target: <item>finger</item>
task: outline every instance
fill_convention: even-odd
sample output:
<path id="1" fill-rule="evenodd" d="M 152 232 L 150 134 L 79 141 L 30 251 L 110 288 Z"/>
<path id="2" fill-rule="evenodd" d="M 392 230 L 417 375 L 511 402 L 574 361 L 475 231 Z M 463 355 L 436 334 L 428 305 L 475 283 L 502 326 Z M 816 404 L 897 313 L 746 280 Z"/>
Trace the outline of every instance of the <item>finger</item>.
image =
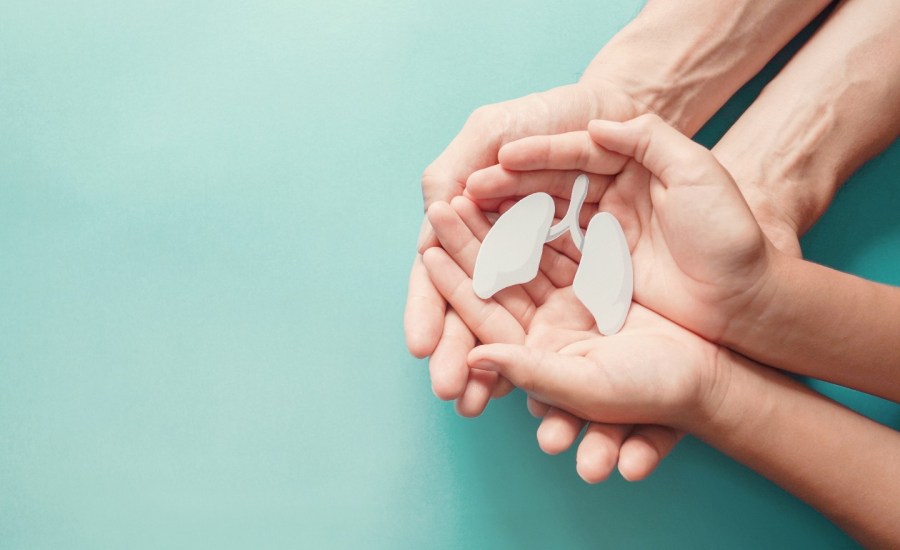
<path id="1" fill-rule="evenodd" d="M 677 443 L 683 437 L 684 433 L 672 428 L 656 425 L 642 425 L 635 428 L 622 445 L 619 452 L 618 467 L 621 475 L 628 481 L 638 481 L 644 479 L 654 471 L 664 457 L 668 455 Z"/>
<path id="2" fill-rule="evenodd" d="M 473 112 L 459 133 L 435 161 L 424 172 L 422 178 L 423 197 L 427 208 L 433 202 L 441 200 L 445 202 L 462 192 L 466 180 L 474 171 L 497 163 L 497 151 L 506 140 L 515 139 L 526 135 L 551 134 L 583 128 L 586 121 L 601 114 L 605 110 L 603 104 L 598 104 L 596 97 L 591 91 L 580 85 L 568 85 L 499 104 L 485 106 Z"/>
<path id="3" fill-rule="evenodd" d="M 525 336 L 524 330 L 515 317 L 493 299 L 483 300 L 477 297 L 473 291 L 471 280 L 441 247 L 427 250 L 423 257 L 423 261 L 436 288 L 447 300 L 476 337 L 481 341 L 487 343 L 504 342 L 519 343 L 523 341 Z"/>
<path id="4" fill-rule="evenodd" d="M 537 400 L 530 396 L 528 396 L 527 399 L 526 404 L 530 414 L 536 418 L 542 418 L 550 409 L 549 405 L 547 405 Z"/>
<path id="5" fill-rule="evenodd" d="M 530 395 L 552 406 L 563 409 L 581 418 L 590 419 L 590 413 L 598 402 L 602 402 L 604 397 L 610 394 L 610 387 L 594 361 L 578 356 L 565 356 L 552 352 L 511 344 L 480 345 L 470 352 L 468 362 L 469 367 L 497 372 Z"/>
<path id="6" fill-rule="evenodd" d="M 677 185 L 710 184 L 710 173 L 720 177 L 724 170 L 707 149 L 691 140 L 667 124 L 658 115 L 646 114 L 626 122 L 617 122 L 602 120 L 594 120 L 589 123 L 588 131 L 592 140 L 604 148 L 633 158 L 660 179 L 665 186 Z"/>
<path id="7" fill-rule="evenodd" d="M 590 423 L 578 447 L 576 455 L 576 471 L 581 478 L 588 483 L 598 483 L 607 479 L 616 466 L 619 459 L 622 442 L 631 430 L 632 425 L 625 425 L 597 423 Z"/>
<path id="8" fill-rule="evenodd" d="M 521 197 L 538 192 L 543 192 L 552 196 L 570 199 L 574 180 L 585 172 L 577 170 L 552 170 L 518 171 L 508 170 L 499 165 L 494 165 L 473 173 L 466 182 L 466 194 L 477 200 L 485 201 L 507 197 Z M 597 202 L 613 179 L 613 176 L 588 174 L 590 181 L 585 202 Z"/>
<path id="9" fill-rule="evenodd" d="M 470 230 L 450 204 L 443 202 L 436 202 L 431 205 L 427 212 L 427 218 L 433 227 L 442 247 L 467 275 L 471 277 L 474 270 L 474 266 L 481 243 Z"/>
<path id="10" fill-rule="evenodd" d="M 510 200 L 512 197 L 481 199 L 476 198 L 466 191 L 460 196 L 465 198 L 474 203 L 478 207 L 480 211 L 492 213 L 497 212 L 500 204 L 506 200 Z M 453 202 L 451 199 L 451 205 Z"/>
<path id="11" fill-rule="evenodd" d="M 466 361 L 467 355 L 474 347 L 476 343 L 474 336 L 456 312 L 451 309 L 447 311 L 444 323 L 443 333 L 429 361 L 429 368 L 431 379 L 432 389 L 436 396 L 443 400 L 456 399 L 464 392 L 469 375 L 469 371 Z"/>
<path id="12" fill-rule="evenodd" d="M 551 407 L 544 416 L 537 431 L 537 439 L 540 447 L 546 454 L 555 455 L 565 451 L 575 442 L 584 425 L 585 421 L 565 411 Z"/>
<path id="13" fill-rule="evenodd" d="M 509 380 L 503 377 L 499 377 L 492 393 L 492 398 L 498 398 L 503 397 L 507 395 L 513 391 L 515 387 Z"/>
<path id="14" fill-rule="evenodd" d="M 417 255 L 412 267 L 410 275 L 407 299 L 404 314 L 404 329 L 407 346 L 411 354 L 417 357 L 422 358 L 432 353 L 437 345 L 441 336 L 446 308 L 446 301 L 432 282 L 425 266 L 421 255 Z"/>
<path id="15" fill-rule="evenodd" d="M 485 216 L 482 208 L 472 200 L 465 197 L 457 197 L 452 200 L 450 204 L 460 218 L 465 224 L 477 241 L 482 242 L 490 230 L 492 225 L 488 218 Z"/>
<path id="16" fill-rule="evenodd" d="M 612 175 L 618 173 L 627 161 L 627 157 L 605 149 L 592 139 L 585 130 L 551 135 L 530 136 L 504 145 L 498 152 L 498 160 L 503 167 L 509 170 L 523 171 L 530 170 L 580 170 L 597 174 Z"/>
<path id="17" fill-rule="evenodd" d="M 426 217 L 423 221 L 419 236 L 417 242 L 417 249 L 420 254 L 429 248 L 436 246 L 440 246 L 431 226 Z"/>
<path id="18" fill-rule="evenodd" d="M 474 268 L 481 243 L 460 217 L 455 209 L 445 202 L 435 202 L 428 210 L 428 218 L 433 227 L 444 249 L 449 255 L 464 272 L 469 279 L 473 277 Z M 526 291 L 519 286 L 514 286 L 497 293 L 493 298 L 514 317 L 520 324 L 524 328 L 528 326 L 536 310 L 536 305 Z M 469 203 L 467 199 L 459 198 L 457 203 Z M 480 216 L 486 224 L 486 219 Z"/>
<path id="19" fill-rule="evenodd" d="M 470 418 L 480 415 L 485 409 L 490 400 L 494 388 L 497 382 L 497 373 L 475 369 L 470 369 L 469 376 L 464 392 L 456 402 L 456 411 L 462 416 Z"/>
<path id="20" fill-rule="evenodd" d="M 449 202 L 453 197 L 462 193 L 469 175 L 475 171 L 496 163 L 496 156 L 507 128 L 509 117 L 504 116 L 503 107 L 491 106 L 474 111 L 460 131 L 440 155 L 424 171 L 422 177 L 422 189 L 425 208 L 438 201 Z"/>

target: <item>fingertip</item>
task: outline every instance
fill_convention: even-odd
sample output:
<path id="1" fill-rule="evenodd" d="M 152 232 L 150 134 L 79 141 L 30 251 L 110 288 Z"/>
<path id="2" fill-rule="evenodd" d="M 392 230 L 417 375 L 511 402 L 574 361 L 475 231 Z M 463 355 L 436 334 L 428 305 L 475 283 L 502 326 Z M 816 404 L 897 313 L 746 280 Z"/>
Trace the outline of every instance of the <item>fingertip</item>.
<path id="1" fill-rule="evenodd" d="M 473 418 L 482 414 L 486 408 L 490 400 L 495 385 L 497 380 L 497 375 L 491 372 L 475 370 L 470 370 L 468 374 L 468 379 L 461 396 L 457 399 L 455 408 L 459 415 L 468 418 Z"/>
<path id="2" fill-rule="evenodd" d="M 627 123 L 618 121 L 610 120 L 595 119 L 588 122 L 588 134 L 592 141 L 609 151 L 618 153 L 622 153 L 620 143 L 622 133 L 627 127 Z"/>
<path id="3" fill-rule="evenodd" d="M 436 397 L 442 401 L 449 401 L 455 399 L 459 396 L 458 394 L 453 392 L 451 388 L 444 386 L 438 382 L 432 380 L 431 388 L 433 393 Z"/>
<path id="4" fill-rule="evenodd" d="M 448 359 L 437 357 L 437 350 L 429 364 L 432 391 L 436 397 L 443 401 L 447 401 L 459 398 L 462 394 L 466 387 L 468 373 L 468 369 L 463 365 L 454 365 L 448 362 Z"/>
<path id="5" fill-rule="evenodd" d="M 471 174 L 466 181 L 466 192 L 467 196 L 475 200 L 485 200 L 494 199 L 507 193 L 514 180 L 511 178 L 511 174 L 502 165 L 496 164 L 479 170 Z"/>
<path id="6" fill-rule="evenodd" d="M 477 369 L 485 371 L 491 371 L 496 372 L 500 370 L 501 366 L 498 362 L 498 359 L 501 355 L 501 351 L 504 346 L 503 344 L 483 344 L 474 348 L 468 353 L 467 360 L 468 366 L 472 369 Z"/>
<path id="7" fill-rule="evenodd" d="M 516 142 L 512 142 L 503 145 L 499 150 L 497 154 L 499 165 L 507 169 L 513 169 L 519 159 L 519 148 L 516 144 Z"/>
<path id="8" fill-rule="evenodd" d="M 431 342 L 428 336 L 422 334 L 418 332 L 412 333 L 406 333 L 406 345 L 409 353 L 418 359 L 423 359 L 431 354 L 436 346 L 437 342 Z"/>
<path id="9" fill-rule="evenodd" d="M 426 250 L 422 253 L 422 259 L 425 266 L 429 270 L 433 268 L 436 262 L 440 261 L 445 254 L 445 252 L 439 247 L 433 247 Z"/>
<path id="10" fill-rule="evenodd" d="M 444 314 L 439 307 L 433 304 L 424 303 L 422 298 L 414 301 L 408 302 L 404 317 L 404 332 L 406 345 L 409 353 L 418 359 L 422 359 L 434 353 L 443 331 Z"/>
<path id="11" fill-rule="evenodd" d="M 516 387 L 507 379 L 503 377 L 498 377 L 498 380 L 492 394 L 492 398 L 500 398 L 505 396 L 512 392 Z"/>
<path id="12" fill-rule="evenodd" d="M 528 396 L 526 401 L 526 405 L 529 412 L 533 417 L 538 418 L 543 418 L 547 413 L 550 407 L 543 403 L 538 401 L 532 397 Z"/>
<path id="13" fill-rule="evenodd" d="M 473 201 L 469 198 L 465 196 L 460 195 L 460 196 L 455 197 L 450 201 L 449 205 L 456 214 L 458 214 L 463 211 L 474 206 Z"/>
<path id="14" fill-rule="evenodd" d="M 548 422 L 548 416 L 544 420 L 539 426 L 536 435 L 537 442 L 541 450 L 545 453 L 551 455 L 557 455 L 569 449 L 574 441 L 565 431 L 558 426 Z M 578 437 L 576 432 L 575 437 Z"/>
<path id="15" fill-rule="evenodd" d="M 431 248 L 440 246 L 439 240 L 433 230 L 429 230 L 427 234 L 423 235 L 421 239 L 419 240 L 417 249 L 417 253 L 422 254 L 427 250 Z"/>
<path id="16" fill-rule="evenodd" d="M 452 210 L 449 202 L 442 201 L 438 201 L 433 203 L 426 209 L 426 218 L 432 228 L 437 225 L 446 220 L 448 215 L 452 214 Z"/>
<path id="17" fill-rule="evenodd" d="M 586 482 L 590 484 L 595 484 L 607 480 L 615 467 L 619 455 L 609 445 L 591 445 L 586 447 L 583 445 L 579 447 L 576 457 L 576 471 L 581 478 Z"/>
<path id="18" fill-rule="evenodd" d="M 464 194 L 474 199 L 486 198 L 490 195 L 489 191 L 491 187 L 491 180 L 486 172 L 486 169 L 482 169 L 474 172 L 467 178 Z"/>
<path id="19" fill-rule="evenodd" d="M 588 131 L 593 134 L 595 132 L 601 133 L 605 131 L 614 131 L 620 129 L 624 126 L 623 122 L 611 120 L 599 119 L 595 119 L 588 122 Z"/>
<path id="20" fill-rule="evenodd" d="M 662 460 L 659 452 L 647 439 L 641 436 L 632 436 L 623 444 L 618 461 L 618 470 L 624 479 L 631 482 L 640 481 L 647 478 L 656 468 Z"/>

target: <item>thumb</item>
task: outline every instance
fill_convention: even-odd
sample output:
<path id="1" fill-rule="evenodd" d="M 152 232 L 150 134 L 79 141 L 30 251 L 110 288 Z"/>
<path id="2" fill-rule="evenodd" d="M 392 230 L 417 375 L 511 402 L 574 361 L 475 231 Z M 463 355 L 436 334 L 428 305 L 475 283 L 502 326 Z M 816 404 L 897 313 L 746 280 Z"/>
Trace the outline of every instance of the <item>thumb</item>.
<path id="1" fill-rule="evenodd" d="M 468 355 L 469 367 L 497 372 L 530 395 L 547 404 L 566 410 L 583 418 L 590 419 L 590 413 L 608 392 L 609 385 L 595 362 L 579 356 L 570 356 L 513 344 L 492 344 L 475 347 Z"/>
<path id="2" fill-rule="evenodd" d="M 662 120 L 658 115 L 646 114 L 626 122 L 616 122 L 604 120 L 594 120 L 589 123 L 589 134 L 597 144 L 608 150 L 632 157 L 652 173 L 667 187 L 675 185 L 690 185 L 698 183 L 714 183 L 727 174 L 709 150 L 685 136 Z M 716 178 L 711 181 L 710 175 Z"/>

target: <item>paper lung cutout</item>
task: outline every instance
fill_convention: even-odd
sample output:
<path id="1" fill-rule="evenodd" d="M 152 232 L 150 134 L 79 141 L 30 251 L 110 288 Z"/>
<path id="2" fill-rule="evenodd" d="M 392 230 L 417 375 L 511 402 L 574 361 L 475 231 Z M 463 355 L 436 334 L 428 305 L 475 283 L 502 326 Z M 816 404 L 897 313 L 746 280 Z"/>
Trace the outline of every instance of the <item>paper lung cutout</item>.
<path id="1" fill-rule="evenodd" d="M 595 319 L 599 332 L 605 335 L 616 334 L 623 325 L 632 300 L 633 290 L 633 271 L 630 253 L 623 230 L 615 217 L 611 214 L 603 212 L 594 216 L 589 223 L 585 238 L 581 261 L 573 283 L 573 289 L 576 296 L 588 309 Z"/>
<path id="2" fill-rule="evenodd" d="M 473 288 L 477 296 L 485 300 L 504 288 L 532 280 L 537 274 L 543 247 L 555 212 L 554 202 L 550 196 L 544 193 L 535 193 L 522 199 L 500 217 L 491 229 L 480 247 L 476 262 L 473 278 Z"/>
<path id="3" fill-rule="evenodd" d="M 582 258 L 573 283 L 574 293 L 593 315 L 599 331 L 606 336 L 621 330 L 631 304 L 633 291 L 633 271 L 630 253 L 621 226 L 611 213 L 598 213 L 589 223 L 587 234 L 583 235 L 578 224 L 579 214 L 587 193 L 589 181 L 586 175 L 580 175 L 574 182 L 572 196 L 567 213 L 560 222 L 551 227 L 555 209 L 553 199 L 545 193 L 536 193 L 525 197 L 499 218 L 485 237 L 477 257 L 473 277 L 473 288 L 477 296 L 485 300 L 504 288 L 532 280 L 537 273 L 544 244 L 569 231 L 576 246 L 582 251 Z"/>

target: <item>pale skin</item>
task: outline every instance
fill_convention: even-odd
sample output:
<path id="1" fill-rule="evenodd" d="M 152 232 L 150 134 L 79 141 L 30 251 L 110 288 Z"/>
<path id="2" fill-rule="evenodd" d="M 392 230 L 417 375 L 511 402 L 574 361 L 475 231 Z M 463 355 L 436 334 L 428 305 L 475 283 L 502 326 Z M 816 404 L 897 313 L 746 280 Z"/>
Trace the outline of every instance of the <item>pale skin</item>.
<path id="1" fill-rule="evenodd" d="M 563 167 L 576 158 L 588 171 L 623 155 L 632 159 L 624 172 L 633 176 L 618 179 L 606 189 L 605 194 L 627 194 L 628 201 L 603 203 L 620 220 L 632 250 L 635 272 L 635 301 L 714 342 L 781 369 L 838 383 L 900 402 L 900 355 L 895 344 L 898 332 L 893 321 L 900 310 L 900 290 L 832 270 L 779 251 L 763 234 L 733 179 L 706 149 L 688 139 L 651 114 L 626 122 L 592 121 L 587 132 L 523 139 L 501 150 L 501 162 L 536 168 Z M 589 216 L 596 212 L 595 205 L 582 210 Z"/>
<path id="2" fill-rule="evenodd" d="M 701 0 L 675 3 L 651 0 L 638 17 L 601 50 L 578 83 L 504 103 L 484 107 L 475 112 L 447 149 L 428 167 L 423 176 L 423 192 L 426 205 L 460 195 L 472 173 L 497 163 L 500 146 L 521 137 L 581 129 L 592 118 L 625 120 L 645 112 L 657 112 L 686 133 L 692 134 L 745 82 L 829 3 L 824 0 L 797 3 L 792 1 L 711 3 Z M 498 378 L 491 372 L 470 375 L 464 358 L 476 343 L 475 336 L 450 308 L 429 279 L 419 255 L 411 271 L 405 323 L 408 347 L 416 357 L 431 356 L 429 365 L 434 393 L 443 399 L 457 399 L 457 409 L 465 416 L 479 415 L 492 395 L 502 395 L 512 387 L 507 384 L 497 384 Z M 661 452 L 671 447 L 672 433 L 651 426 L 638 428 L 629 436 L 630 426 L 610 427 L 611 437 L 590 437 L 586 446 L 594 445 L 597 456 L 616 455 L 625 476 L 637 480 L 653 470 Z M 555 418 L 577 435 L 579 424 L 573 419 L 554 413 L 545 420 L 551 428 Z M 433 242 L 426 224 L 423 228 L 423 243 Z M 543 431 L 555 437 L 555 428 Z M 537 406 L 534 412 L 543 413 L 545 409 Z M 619 451 L 617 442 L 625 441 Z"/>
<path id="3" fill-rule="evenodd" d="M 537 399 L 567 413 L 603 425 L 632 423 L 663 426 L 692 433 L 776 482 L 814 506 L 862 543 L 874 547 L 894 547 L 900 544 L 900 462 L 900 434 L 856 414 L 772 370 L 705 339 L 637 303 L 620 333 L 606 338 L 578 324 L 579 311 L 568 286 L 575 264 L 567 255 L 553 249 L 544 252 L 552 259 L 542 263 L 542 282 L 516 290 L 535 298 L 536 311 L 506 297 L 483 301 L 471 291 L 472 256 L 486 222 L 465 198 L 452 205 L 433 205 L 428 214 L 442 242 L 453 232 L 454 245 L 427 250 L 423 259 L 436 284 L 466 324 L 485 330 L 491 325 L 513 324 L 518 311 L 532 310 L 530 330 L 523 343 L 481 345 L 468 354 L 469 367 L 499 373 Z M 732 216 L 754 221 L 735 184 L 710 153 L 653 116 L 646 115 L 625 123 L 591 123 L 590 135 L 599 155 L 622 154 L 652 176 L 628 183 L 648 189 L 653 207 L 660 206 L 654 230 L 659 258 L 635 260 L 635 273 L 658 270 L 670 260 L 687 268 L 683 279 L 699 280 L 694 271 L 700 259 L 714 260 L 712 269 L 725 274 L 757 277 L 780 284 L 782 262 L 798 267 L 810 263 L 777 250 L 748 223 L 725 229 L 709 212 L 695 223 L 744 246 L 731 259 L 741 265 L 735 270 L 722 269 L 719 249 L 691 230 L 677 211 L 687 208 L 683 198 L 704 202 L 704 194 L 717 199 Z M 853 320 L 870 327 L 883 323 L 882 310 L 896 311 L 896 304 L 882 302 L 870 304 L 870 315 Z M 843 307 L 834 290 L 816 298 L 833 307 Z M 677 252 L 692 241 L 698 253 L 687 259 Z M 691 284 L 668 272 L 680 287 L 672 292 L 692 291 Z M 549 323 L 537 328 L 542 309 L 548 309 Z M 765 310 L 781 311 L 779 304 L 761 304 Z M 855 351 L 877 357 L 884 349 Z M 816 341 L 818 334 L 799 332 Z M 704 209 L 692 209 L 693 215 L 703 215 Z M 778 296 L 803 301 L 804 296 Z M 892 364 L 896 365 L 900 356 L 895 350 Z M 643 246 L 640 235 L 633 247 Z M 659 298 L 645 289 L 645 297 Z M 786 327 L 770 326 L 773 333 Z M 832 290 L 845 281 L 835 280 Z M 756 262 L 760 271 L 747 267 Z"/>
<path id="4" fill-rule="evenodd" d="M 780 250 L 792 255 L 800 256 L 798 235 L 810 227 L 825 209 L 841 181 L 894 139 L 900 120 L 900 111 L 882 106 L 900 104 L 900 87 L 889 84 L 900 80 L 900 67 L 885 61 L 896 57 L 897 40 L 891 30 L 900 23 L 889 3 L 881 0 L 860 0 L 839 6 L 825 24 L 768 87 L 713 150 L 716 155 L 734 176 L 763 232 Z M 513 172 L 495 166 L 470 176 L 468 192 L 486 201 L 515 194 L 521 195 L 540 190 L 566 197 L 576 171 L 555 177 L 553 172 Z M 619 469 L 627 479 L 639 479 L 648 474 L 672 445 L 673 435 L 654 427 L 642 427 L 617 450 L 614 437 L 604 442 L 594 437 L 588 442 L 601 458 L 619 454 Z M 545 418 L 537 435 L 542 448 L 559 452 L 576 440 L 583 423 L 555 410 Z M 608 203 L 623 202 L 614 191 L 604 198 L 604 209 L 610 209 Z M 529 406 L 538 416 L 548 409 L 529 399 Z M 595 184 L 588 200 L 600 200 Z"/>

